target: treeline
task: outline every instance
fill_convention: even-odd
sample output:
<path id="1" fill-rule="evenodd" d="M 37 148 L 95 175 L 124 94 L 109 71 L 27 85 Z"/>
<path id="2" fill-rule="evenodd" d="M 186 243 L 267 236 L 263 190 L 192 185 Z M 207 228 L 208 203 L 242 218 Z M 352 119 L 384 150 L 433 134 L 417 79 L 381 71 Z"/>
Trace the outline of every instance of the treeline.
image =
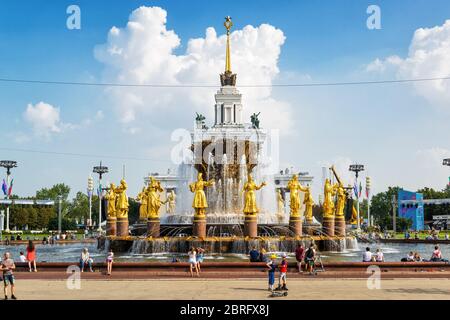
<path id="1" fill-rule="evenodd" d="M 22 205 L 16 205 L 10 206 L 10 229 L 16 229 L 20 230 L 29 229 L 36 229 L 58 230 L 59 195 L 61 198 L 62 230 L 74 230 L 78 224 L 86 224 L 89 217 L 89 199 L 87 195 L 81 192 L 77 192 L 74 199 L 69 200 L 70 187 L 62 183 L 54 185 L 50 188 L 43 188 L 37 191 L 35 196 L 25 198 L 31 200 L 53 200 L 56 204 L 52 206 Z M 129 214 L 130 223 L 136 223 L 139 217 L 139 203 L 133 198 L 129 197 L 129 203 L 130 207 Z M 97 195 L 92 195 L 92 222 L 98 224 L 99 218 L 99 199 Z M 14 194 L 11 199 L 25 199 Z M 0 210 L 6 210 L 6 205 L 0 205 Z M 103 215 L 102 220 L 106 219 Z"/>

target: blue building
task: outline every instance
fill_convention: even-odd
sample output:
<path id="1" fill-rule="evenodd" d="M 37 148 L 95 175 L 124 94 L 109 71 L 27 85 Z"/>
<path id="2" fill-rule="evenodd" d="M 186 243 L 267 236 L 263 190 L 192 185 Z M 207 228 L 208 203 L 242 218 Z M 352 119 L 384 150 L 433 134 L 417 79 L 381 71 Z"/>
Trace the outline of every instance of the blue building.
<path id="1" fill-rule="evenodd" d="M 423 194 L 419 193 L 402 190 L 398 191 L 398 217 L 405 218 L 412 220 L 412 228 L 416 231 L 424 230 L 424 209 Z"/>

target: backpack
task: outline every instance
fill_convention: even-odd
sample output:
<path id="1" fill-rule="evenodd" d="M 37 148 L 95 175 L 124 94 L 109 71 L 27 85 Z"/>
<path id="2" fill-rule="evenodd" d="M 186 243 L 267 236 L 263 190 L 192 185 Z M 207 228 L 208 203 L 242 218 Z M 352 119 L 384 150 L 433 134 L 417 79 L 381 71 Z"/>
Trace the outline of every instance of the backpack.
<path id="1" fill-rule="evenodd" d="M 305 257 L 306 255 L 306 258 L 311 259 L 313 258 L 314 254 L 313 250 L 310 248 L 307 250 Z"/>

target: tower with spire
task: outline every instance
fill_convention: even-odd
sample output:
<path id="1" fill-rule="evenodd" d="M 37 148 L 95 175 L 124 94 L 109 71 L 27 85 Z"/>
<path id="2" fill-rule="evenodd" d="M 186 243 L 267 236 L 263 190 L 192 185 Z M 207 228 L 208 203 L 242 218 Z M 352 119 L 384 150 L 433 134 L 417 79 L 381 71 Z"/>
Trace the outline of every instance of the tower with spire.
<path id="1" fill-rule="evenodd" d="M 221 87 L 215 95 L 215 116 L 214 127 L 243 127 L 242 110 L 243 112 L 242 100 L 242 96 L 236 88 L 236 75 L 231 70 L 230 32 L 231 28 L 233 24 L 230 16 L 226 16 L 224 24 L 227 32 L 226 48 L 225 71 L 220 76 Z"/>

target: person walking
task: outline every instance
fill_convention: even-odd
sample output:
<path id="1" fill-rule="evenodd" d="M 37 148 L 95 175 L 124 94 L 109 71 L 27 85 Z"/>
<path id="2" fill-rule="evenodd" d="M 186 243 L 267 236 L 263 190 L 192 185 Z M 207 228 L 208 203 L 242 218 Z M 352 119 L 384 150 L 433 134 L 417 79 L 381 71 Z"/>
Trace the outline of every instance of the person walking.
<path id="1" fill-rule="evenodd" d="M 36 263 L 36 249 L 32 240 L 29 240 L 28 245 L 26 249 L 27 253 L 26 258 L 28 262 L 29 270 L 29 272 L 33 272 L 31 271 L 37 272 Z M 33 265 L 33 269 L 32 267 Z"/>
<path id="2" fill-rule="evenodd" d="M 8 298 L 7 294 L 8 290 L 8 287 L 11 286 L 11 299 L 15 300 L 17 299 L 15 295 L 15 280 L 14 276 L 13 271 L 16 267 L 14 263 L 13 259 L 10 258 L 10 254 L 11 253 L 7 252 L 4 254 L 4 258 L 1 264 L 0 268 L 3 274 L 5 300 L 9 299 Z"/>
<path id="3" fill-rule="evenodd" d="M 303 273 L 302 266 L 303 260 L 304 262 L 305 251 L 303 246 L 300 242 L 297 247 L 295 251 L 295 255 L 297 263 L 299 273 Z M 305 266 L 306 268 L 306 265 Z"/>
<path id="4" fill-rule="evenodd" d="M 191 277 L 194 277 L 193 270 L 195 269 L 197 277 L 199 276 L 199 274 L 196 257 L 196 251 L 194 247 L 192 247 L 188 253 L 188 257 L 190 266 L 190 271 Z"/>
<path id="5" fill-rule="evenodd" d="M 204 259 L 204 254 L 205 250 L 203 248 L 199 247 L 198 247 L 196 249 L 197 254 L 196 255 L 197 266 L 198 272 L 201 272 L 201 263 L 203 263 Z"/>
<path id="6" fill-rule="evenodd" d="M 106 259 L 107 265 L 107 275 L 111 275 L 112 270 L 112 266 L 114 257 L 114 254 L 111 248 L 110 248 Z"/>
<path id="7" fill-rule="evenodd" d="M 275 276 L 275 272 L 277 268 L 277 265 L 275 259 L 278 257 L 274 254 L 272 255 L 271 255 L 266 265 L 268 269 L 268 285 L 269 283 L 268 291 L 273 291 L 274 289 Z"/>
<path id="8" fill-rule="evenodd" d="M 313 273 L 314 264 L 315 260 L 315 254 L 316 254 L 313 243 L 311 243 L 310 246 L 305 253 L 305 265 L 306 263 L 308 270 L 309 268 L 309 274 L 312 275 Z"/>

